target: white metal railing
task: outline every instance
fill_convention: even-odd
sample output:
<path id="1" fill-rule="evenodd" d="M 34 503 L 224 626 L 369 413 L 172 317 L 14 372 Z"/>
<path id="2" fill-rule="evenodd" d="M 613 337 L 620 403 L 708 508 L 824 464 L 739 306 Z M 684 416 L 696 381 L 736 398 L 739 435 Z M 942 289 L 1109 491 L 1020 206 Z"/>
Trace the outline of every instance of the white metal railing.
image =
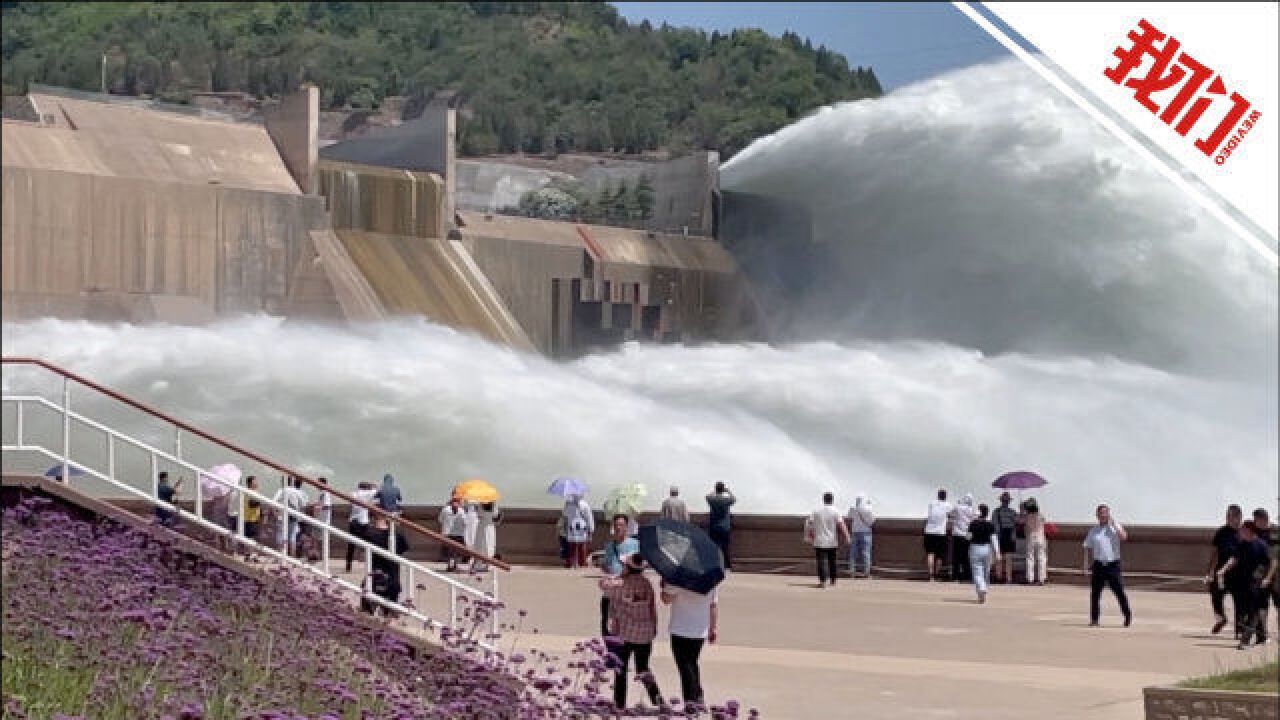
<path id="1" fill-rule="evenodd" d="M 257 490 L 229 482 L 182 458 L 181 453 L 181 428 L 175 427 L 175 453 L 170 453 L 71 410 L 69 380 L 64 375 L 61 405 L 39 395 L 3 395 L 3 405 L 15 407 L 15 442 L 0 444 L 2 452 L 33 452 L 60 463 L 62 481 L 70 484 L 75 470 L 159 508 L 164 509 L 232 541 L 232 551 L 242 545 L 358 594 L 364 599 L 419 621 L 428 629 L 437 630 L 445 626 L 457 627 L 459 594 L 481 601 L 497 602 L 497 567 L 489 572 L 493 588 L 487 592 L 396 554 L 396 520 L 389 519 L 390 548 L 383 548 L 266 496 Z M 316 529 L 320 535 L 321 553 L 320 567 L 316 567 L 258 540 L 244 537 L 244 508 L 237 513 L 237 525 L 235 531 L 205 517 L 204 492 L 200 478 L 209 478 L 228 488 L 229 502 L 242 502 L 243 495 L 257 500 L 263 508 L 271 508 L 286 526 L 285 537 L 290 519 Z M 408 582 L 401 585 L 404 596 L 417 599 L 418 579 L 429 579 L 444 584 L 449 590 L 448 623 L 422 612 L 417 602 L 392 602 L 370 591 L 372 582 L 357 584 L 331 571 L 331 538 L 336 538 L 362 549 L 367 581 L 371 576 L 373 555 L 392 560 Z M 194 478 L 195 496 L 191 514 L 158 497 L 158 468 L 162 461 L 191 472 Z M 150 465 L 150 493 L 142 491 L 117 477 L 116 458 L 117 443 L 146 452 Z M 101 434 L 106 440 L 106 471 L 96 470 L 82 458 L 72 458 L 71 439 L 72 422 Z M 58 452 L 28 441 L 27 424 L 29 408 L 39 408 L 61 416 L 61 447 Z M 491 631 L 496 632 L 498 621 L 497 607 L 490 612 Z M 490 644 L 482 639 L 476 642 L 490 650 Z"/>

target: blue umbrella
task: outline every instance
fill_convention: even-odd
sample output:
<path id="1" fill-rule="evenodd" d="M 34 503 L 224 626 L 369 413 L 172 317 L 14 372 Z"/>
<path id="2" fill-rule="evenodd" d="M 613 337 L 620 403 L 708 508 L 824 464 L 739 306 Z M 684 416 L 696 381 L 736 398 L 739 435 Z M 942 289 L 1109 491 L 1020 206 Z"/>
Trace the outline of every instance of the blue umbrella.
<path id="1" fill-rule="evenodd" d="M 51 467 L 43 473 L 45 477 L 60 477 L 63 473 L 64 469 L 62 463 Z M 83 476 L 87 473 L 83 469 L 73 464 L 69 464 L 69 476 Z"/>
<path id="2" fill-rule="evenodd" d="M 572 495 L 581 497 L 587 493 L 587 485 L 582 481 L 576 478 L 566 476 L 556 477 L 546 491 L 550 494 L 565 497 Z"/>
<path id="3" fill-rule="evenodd" d="M 665 518 L 659 518 L 654 525 L 642 525 L 639 532 L 639 553 L 667 583 L 706 595 L 725 578 L 722 554 L 719 549 L 706 533 L 694 525 Z"/>

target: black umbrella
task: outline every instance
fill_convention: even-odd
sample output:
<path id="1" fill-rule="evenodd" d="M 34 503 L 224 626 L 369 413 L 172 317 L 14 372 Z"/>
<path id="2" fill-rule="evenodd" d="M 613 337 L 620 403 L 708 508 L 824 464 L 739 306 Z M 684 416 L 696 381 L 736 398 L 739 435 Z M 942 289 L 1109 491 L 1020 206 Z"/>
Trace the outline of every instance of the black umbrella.
<path id="1" fill-rule="evenodd" d="M 662 518 L 652 525 L 641 526 L 639 533 L 639 553 L 667 583 L 706 595 L 724 579 L 724 564 L 720 550 L 704 531 L 688 523 Z"/>

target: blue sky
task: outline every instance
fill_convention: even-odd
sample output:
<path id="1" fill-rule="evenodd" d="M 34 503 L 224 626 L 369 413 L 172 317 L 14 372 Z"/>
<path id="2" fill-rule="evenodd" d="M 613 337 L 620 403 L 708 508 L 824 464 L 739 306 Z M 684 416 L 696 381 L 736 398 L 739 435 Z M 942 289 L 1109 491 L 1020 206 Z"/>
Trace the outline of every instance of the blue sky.
<path id="1" fill-rule="evenodd" d="M 773 3 L 735 2 L 613 2 L 625 19 L 636 22 L 647 19 L 656 26 L 664 22 L 674 26 L 690 26 L 724 32 L 743 27 L 758 27 L 775 36 L 789 30 L 844 55 L 851 66 L 871 66 L 886 91 L 950 70 L 1003 57 L 1008 53 L 949 3 L 863 3 L 781 2 Z"/>

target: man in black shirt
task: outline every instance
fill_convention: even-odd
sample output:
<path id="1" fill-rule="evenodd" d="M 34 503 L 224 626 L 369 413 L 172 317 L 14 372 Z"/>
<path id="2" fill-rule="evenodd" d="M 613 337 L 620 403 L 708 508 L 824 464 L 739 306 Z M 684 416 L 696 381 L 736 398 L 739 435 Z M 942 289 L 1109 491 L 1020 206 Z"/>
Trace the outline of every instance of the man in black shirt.
<path id="1" fill-rule="evenodd" d="M 1205 580 L 1207 584 L 1215 619 L 1212 631 L 1215 635 L 1220 632 L 1227 622 L 1224 601 L 1227 591 L 1218 579 L 1216 574 L 1229 560 L 1235 553 L 1238 540 L 1238 530 L 1242 521 L 1242 508 L 1238 505 L 1232 504 L 1227 507 L 1225 524 L 1216 531 L 1212 539 L 1213 549 L 1210 556 L 1208 568 Z M 1235 636 L 1238 637 L 1242 628 L 1242 618 L 1238 606 L 1235 610 Z"/>
<path id="2" fill-rule="evenodd" d="M 1275 526 L 1271 524 L 1269 514 L 1266 508 L 1258 507 L 1252 514 L 1258 538 L 1266 544 L 1272 564 L 1280 562 L 1280 540 Z M 1269 578 L 1263 578 L 1258 599 L 1259 605 L 1259 623 L 1262 628 L 1261 634 L 1265 637 L 1267 633 L 1268 611 L 1268 604 L 1275 607 L 1280 614 L 1280 588 L 1275 581 L 1276 576 L 1273 568 Z"/>
<path id="3" fill-rule="evenodd" d="M 1219 579 L 1226 581 L 1227 588 L 1231 592 L 1235 606 L 1243 609 L 1244 623 L 1238 648 L 1246 649 L 1256 634 L 1257 645 L 1266 642 L 1266 627 L 1259 623 L 1259 602 L 1262 598 L 1261 578 L 1267 575 L 1270 565 L 1267 544 L 1257 536 L 1255 523 L 1251 520 L 1242 523 L 1239 533 L 1239 543 L 1233 556 L 1217 573 Z"/>

